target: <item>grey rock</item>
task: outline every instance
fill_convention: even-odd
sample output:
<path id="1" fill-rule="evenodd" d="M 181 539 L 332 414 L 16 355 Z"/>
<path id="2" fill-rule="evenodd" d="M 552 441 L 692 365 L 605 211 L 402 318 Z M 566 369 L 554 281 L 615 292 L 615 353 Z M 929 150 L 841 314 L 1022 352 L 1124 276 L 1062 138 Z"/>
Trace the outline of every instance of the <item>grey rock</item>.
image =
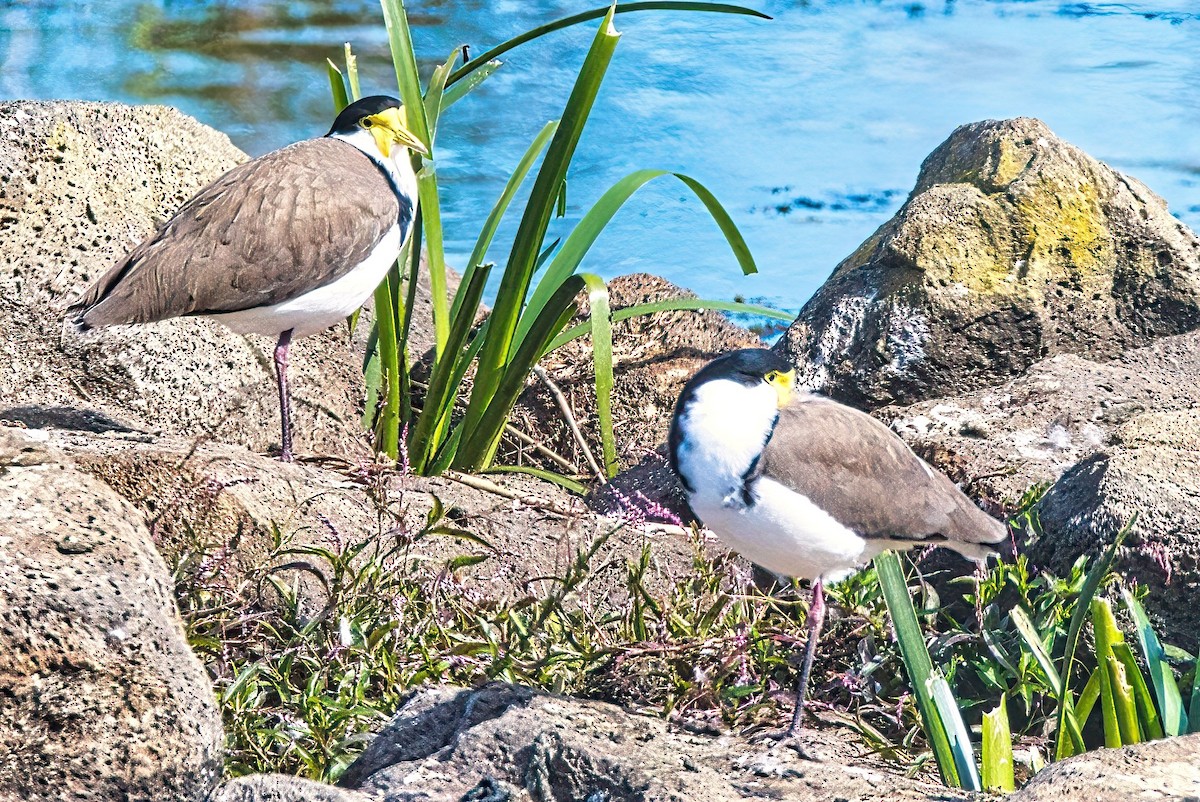
<path id="1" fill-rule="evenodd" d="M 208 677 L 189 647 L 174 604 L 171 578 L 137 512 L 103 483 L 79 471 L 63 455 L 45 446 L 41 435 L 0 427 L 0 800 L 204 800 L 221 774 L 222 725 Z"/>
<path id="2" fill-rule="evenodd" d="M 867 801 L 966 800 L 970 795 L 896 776 L 856 756 L 858 748 L 823 730 L 838 758 L 825 763 L 807 762 L 787 750 L 770 749 L 733 736 L 703 736 L 674 731 L 662 720 L 628 713 L 612 705 L 554 696 L 511 685 L 494 684 L 475 691 L 447 688 L 420 691 L 404 706 L 342 778 L 340 785 L 395 802 L 448 802 L 504 794 L 514 802 L 560 802 L 605 799 L 611 802 L 653 802 L 657 800 L 721 801 L 757 798 L 783 798 L 799 801 L 837 798 Z"/>
<path id="3" fill-rule="evenodd" d="M 1200 645 L 1200 612 L 1194 603 L 1200 590 L 1200 408 L 1170 412 L 1148 412 L 1131 419 L 1116 431 L 1113 444 L 1069 469 L 1036 506 L 1045 536 L 1029 550 L 1031 561 L 1063 570 L 1081 553 L 1097 554 L 1107 547 L 1122 528 L 1136 516 L 1125 546 L 1118 552 L 1117 564 L 1122 574 L 1145 584 L 1149 588 L 1148 610 L 1158 619 L 1164 639 L 1194 652 Z"/>
<path id="4" fill-rule="evenodd" d="M 1069 467 L 1113 443 L 1122 424 L 1144 412 L 1182 410 L 1200 406 L 1200 331 L 1155 340 L 1149 346 L 1128 350 L 1111 361 L 1096 361 L 1068 353 L 1039 361 L 1023 375 L 997 386 L 900 407 L 884 407 L 875 413 L 887 421 L 915 450 L 976 495 L 1011 508 L 1031 485 L 1056 481 Z"/>
<path id="5" fill-rule="evenodd" d="M 1042 770 L 1024 787 L 1006 798 L 1012 802 L 1128 802 L 1132 800 L 1175 800 L 1179 802 L 1200 802 L 1200 733 L 1113 749 L 1100 749 L 1056 763 Z"/>
<path id="6" fill-rule="evenodd" d="M 1159 336 L 1183 333 L 1200 326 L 1200 239 L 1170 214 L 1165 203 L 1137 180 L 1117 173 L 1059 138 L 1038 120 L 1020 118 L 962 125 L 925 160 L 913 192 L 899 212 L 845 259 L 806 305 L 777 348 L 797 365 L 803 381 L 841 400 L 866 408 L 949 396 L 998 384 L 1023 373 L 1038 360 L 1059 353 L 1106 360 Z"/>
<path id="7" fill-rule="evenodd" d="M 64 321 L 65 306 L 196 191 L 245 158 L 224 136 L 171 108 L 83 102 L 0 102 L 0 323 L 8 334 L 0 344 L 0 411 L 31 406 L 88 408 L 127 428 L 211 438 L 263 452 L 279 441 L 278 405 L 269 356 L 273 341 L 236 335 L 215 322 L 201 318 L 175 320 L 144 326 L 115 327 L 78 336 Z M 299 342 L 292 350 L 294 421 L 299 450 L 361 451 L 361 340 L 369 326 L 361 326 L 357 346 L 352 347 L 343 326 Z"/>
<path id="8" fill-rule="evenodd" d="M 356 792 L 313 781 L 287 775 L 266 774 L 240 777 L 223 785 L 213 793 L 207 802 L 368 802 L 369 798 Z"/>

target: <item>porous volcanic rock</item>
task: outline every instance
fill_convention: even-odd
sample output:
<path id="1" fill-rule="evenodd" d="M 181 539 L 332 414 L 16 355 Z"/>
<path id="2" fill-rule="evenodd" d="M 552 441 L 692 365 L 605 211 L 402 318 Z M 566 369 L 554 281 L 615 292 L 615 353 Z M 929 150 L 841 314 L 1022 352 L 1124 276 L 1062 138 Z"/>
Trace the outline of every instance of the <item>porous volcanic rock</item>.
<path id="1" fill-rule="evenodd" d="M 1024 788 L 1005 798 L 1013 802 L 1128 802 L 1132 800 L 1175 800 L 1179 802 L 1195 802 L 1200 799 L 1200 733 L 1113 749 L 1100 749 L 1070 758 L 1043 769 Z"/>
<path id="2" fill-rule="evenodd" d="M 279 442 L 278 408 L 270 360 L 271 340 L 239 336 L 207 318 L 182 319 L 143 326 L 115 327 L 79 335 L 64 323 L 65 306 L 200 188 L 246 158 L 226 136 L 171 108 L 101 102 L 0 102 L 0 324 L 8 334 L 0 343 L 0 409 L 32 406 L 89 408 L 129 428 L 210 437 L 263 452 Z M 361 348 L 351 349 L 344 326 L 296 343 L 290 365 L 297 449 L 343 452 L 360 449 Z"/>
<path id="3" fill-rule="evenodd" d="M 288 775 L 274 774 L 244 776 L 233 780 L 220 787 L 207 802 L 370 802 L 370 798 L 353 791 Z"/>
<path id="4" fill-rule="evenodd" d="M 462 479 L 494 488 L 489 490 L 444 477 L 418 477 L 387 469 L 370 461 L 284 464 L 240 447 L 213 443 L 198 445 L 179 437 L 148 438 L 115 431 L 102 435 L 54 428 L 38 433 L 137 508 L 170 566 L 207 554 L 220 562 L 220 580 L 235 589 L 267 567 L 288 585 L 296 584 L 303 611 L 315 613 L 329 601 L 325 585 L 319 578 L 332 579 L 331 566 L 315 555 L 277 551 L 277 542 L 294 549 L 315 545 L 335 551 L 369 541 L 384 545 L 413 541 L 401 553 L 401 564 L 438 566 L 465 554 L 487 556 L 486 561 L 445 577 L 463 593 L 506 603 L 550 593 L 579 550 L 603 538 L 578 598 L 606 613 L 622 609 L 627 562 L 638 560 L 645 536 L 632 527 L 613 533 L 615 523 L 593 516 L 577 498 L 555 484 L 524 476 Z M 647 586 L 658 591 L 691 574 L 694 547 L 683 534 L 658 533 L 654 538 L 655 564 L 646 577 Z M 420 537 L 436 504 L 444 511 L 438 528 L 469 531 L 488 545 L 444 535 Z"/>
<path id="5" fill-rule="evenodd" d="M 614 383 L 612 405 L 619 461 L 625 466 L 637 464 L 654 446 L 665 441 L 674 405 L 684 384 L 706 362 L 726 352 L 740 348 L 762 346 L 755 334 L 732 323 L 716 310 L 663 312 L 630 318 L 613 324 Z M 580 428 L 588 440 L 597 460 L 601 459 L 591 339 L 585 336 L 549 354 L 542 365 L 563 393 Z M 513 419 L 526 430 L 537 432 L 552 448 L 586 469 L 586 463 L 549 388 L 534 379 L 520 399 Z M 675 298 L 694 298 L 694 294 L 649 273 L 618 277 L 609 282 L 610 305 L 614 311 L 636 305 Z"/>
<path id="6" fill-rule="evenodd" d="M 967 800 L 970 795 L 882 771 L 879 765 L 855 758 L 861 750 L 823 729 L 821 734 L 832 739 L 822 747 L 837 750 L 837 758 L 821 764 L 803 760 L 788 749 L 771 749 L 734 736 L 717 737 L 673 731 L 664 720 L 628 713 L 613 705 L 551 695 L 516 686 L 497 684 L 474 690 L 441 687 L 420 691 L 402 708 L 339 782 L 368 796 L 399 802 L 457 802 L 464 799 L 508 799 L 514 802 L 541 802 L 604 799 L 614 802 L 725 802 L 741 799 L 829 800 L 912 802 Z"/>
<path id="7" fill-rule="evenodd" d="M 900 211 L 846 258 L 807 304 L 776 348 L 797 365 L 803 381 L 841 400 L 865 408 L 944 397 L 1003 383 L 1049 355 L 1074 354 L 1102 361 L 1163 335 L 1179 334 L 1200 326 L 1200 239 L 1170 214 L 1165 203 L 1136 179 L 1120 174 L 1057 137 L 1039 120 L 1022 118 L 962 125 L 924 161 L 914 190 Z"/>
<path id="8" fill-rule="evenodd" d="M 76 469 L 63 455 L 45 447 L 38 435 L 0 427 L 0 604 L 0 800 L 205 800 L 221 772 L 222 724 L 208 678 L 188 644 L 173 601 L 171 577 L 134 509 L 101 482 Z"/>
<path id="9" fill-rule="evenodd" d="M 1200 331 L 1157 339 L 1146 347 L 1131 349 L 1109 361 L 1096 361 L 1069 353 L 1040 360 L 1023 375 L 997 386 L 900 407 L 886 407 L 876 411 L 920 454 L 976 495 L 1011 509 L 1032 485 L 1057 481 L 1064 471 L 1112 443 L 1121 425 L 1143 412 L 1184 410 L 1200 406 Z"/>
<path id="10" fill-rule="evenodd" d="M 1200 591 L 1200 408 L 1168 412 L 1147 412 L 1132 418 L 1115 432 L 1112 444 L 1069 469 L 1036 506 L 1045 536 L 1028 550 L 1033 563 L 1066 570 L 1077 554 L 1101 552 L 1124 526 L 1136 517 L 1124 547 L 1118 552 L 1117 566 L 1122 574 L 1145 584 L 1149 588 L 1148 611 L 1159 620 L 1164 639 L 1194 652 L 1200 645 L 1200 611 L 1195 603 Z"/>

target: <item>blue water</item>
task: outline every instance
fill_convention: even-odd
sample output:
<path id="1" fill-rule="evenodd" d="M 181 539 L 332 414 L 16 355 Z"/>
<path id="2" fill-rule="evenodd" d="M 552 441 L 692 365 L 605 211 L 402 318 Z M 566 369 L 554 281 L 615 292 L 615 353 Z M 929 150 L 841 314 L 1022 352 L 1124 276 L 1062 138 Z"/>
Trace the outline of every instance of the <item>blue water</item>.
<path id="1" fill-rule="evenodd" d="M 1190 2 L 1068 3 L 1043 0 L 944 1 L 894 0 L 751 1 L 774 21 L 710 14 L 643 12 L 617 18 L 623 37 L 569 179 L 567 229 L 610 184 L 635 168 L 660 167 L 687 172 L 714 190 L 742 229 L 760 266 L 761 274 L 743 279 L 711 220 L 680 183 L 661 179 L 638 194 L 596 245 L 586 267 L 607 277 L 642 270 L 661 274 L 707 297 L 759 299 L 785 309 L 798 309 L 836 264 L 897 209 L 913 184 L 922 159 L 959 124 L 986 118 L 1040 116 L 1060 135 L 1149 185 L 1192 227 L 1200 222 L 1200 7 Z M 78 98 L 175 105 L 228 135 L 251 155 L 326 131 L 332 113 L 323 59 L 339 57 L 345 40 L 359 52 L 365 92 L 395 91 L 380 12 L 370 0 L 178 2 L 0 2 L 0 98 Z M 437 152 L 450 260 L 461 265 L 508 172 L 540 127 L 559 113 L 594 27 L 560 32 L 509 54 L 504 67 L 445 117 Z M 579 1 L 411 2 L 408 9 L 425 71 L 463 42 L 476 51 L 544 21 L 592 7 Z M 507 251 L 501 243 L 491 255 L 501 261 Z"/>

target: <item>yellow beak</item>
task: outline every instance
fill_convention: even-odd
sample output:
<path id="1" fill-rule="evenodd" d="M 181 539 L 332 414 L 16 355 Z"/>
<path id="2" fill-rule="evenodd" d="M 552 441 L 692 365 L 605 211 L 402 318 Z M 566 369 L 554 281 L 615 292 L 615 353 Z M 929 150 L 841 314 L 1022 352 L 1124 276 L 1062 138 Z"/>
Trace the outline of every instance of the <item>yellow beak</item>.
<path id="1" fill-rule="evenodd" d="M 390 153 L 393 143 L 398 144 L 424 156 L 429 156 L 429 151 L 425 144 L 408 129 L 406 122 L 406 114 L 403 109 L 390 108 L 369 117 L 374 124 L 369 128 L 380 151 L 386 159 L 390 157 Z"/>
<path id="2" fill-rule="evenodd" d="M 765 377 L 766 381 L 774 388 L 777 394 L 777 402 L 779 408 L 783 408 L 790 400 L 792 396 L 795 384 L 795 369 L 785 372 L 773 371 Z"/>

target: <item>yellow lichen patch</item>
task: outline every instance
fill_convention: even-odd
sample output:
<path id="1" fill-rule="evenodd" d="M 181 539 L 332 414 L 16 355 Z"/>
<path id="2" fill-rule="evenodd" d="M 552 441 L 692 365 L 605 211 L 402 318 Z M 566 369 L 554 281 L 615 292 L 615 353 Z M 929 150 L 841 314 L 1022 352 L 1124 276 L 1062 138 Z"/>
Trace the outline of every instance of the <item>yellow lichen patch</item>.
<path id="1" fill-rule="evenodd" d="M 997 143 L 998 156 L 992 182 L 995 186 L 1006 187 L 1024 172 L 1032 158 L 1032 153 L 1027 145 L 1019 144 L 1011 139 L 1001 137 Z"/>
<path id="2" fill-rule="evenodd" d="M 1106 274 L 1111 270 L 1115 257 L 1112 235 L 1107 226 L 1100 204 L 1096 186 L 1091 181 L 1084 181 L 1072 186 L 1040 185 L 1033 193 L 1017 198 L 1015 204 L 1029 247 L 1029 278 L 1041 281 L 1053 281 L 1069 278 L 1075 281 L 1086 281 L 1094 276 Z"/>

